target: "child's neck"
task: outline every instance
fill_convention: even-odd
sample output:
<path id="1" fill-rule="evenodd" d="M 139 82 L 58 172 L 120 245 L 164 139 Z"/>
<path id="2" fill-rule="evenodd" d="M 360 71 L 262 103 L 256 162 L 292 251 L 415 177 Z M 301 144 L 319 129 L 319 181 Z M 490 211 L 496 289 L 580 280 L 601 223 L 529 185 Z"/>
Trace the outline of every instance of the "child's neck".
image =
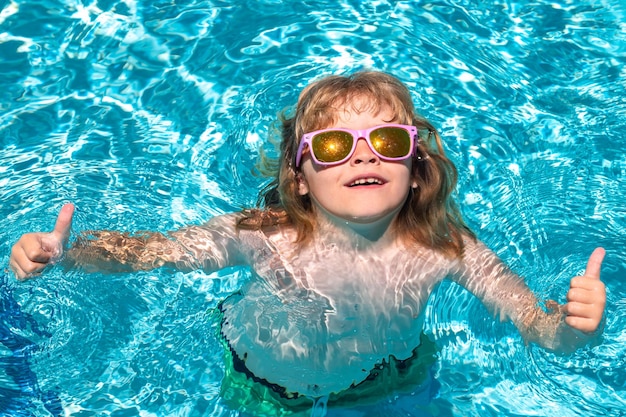
<path id="1" fill-rule="evenodd" d="M 319 205 L 316 205 L 318 210 L 318 219 L 320 228 L 323 233 L 329 233 L 329 236 L 337 237 L 341 240 L 347 238 L 351 241 L 356 244 L 360 242 L 368 246 L 374 244 L 386 242 L 389 239 L 393 239 L 392 234 L 392 224 L 396 217 L 399 210 L 393 212 L 377 220 L 365 222 L 353 221 L 338 217 L 328 211 Z"/>

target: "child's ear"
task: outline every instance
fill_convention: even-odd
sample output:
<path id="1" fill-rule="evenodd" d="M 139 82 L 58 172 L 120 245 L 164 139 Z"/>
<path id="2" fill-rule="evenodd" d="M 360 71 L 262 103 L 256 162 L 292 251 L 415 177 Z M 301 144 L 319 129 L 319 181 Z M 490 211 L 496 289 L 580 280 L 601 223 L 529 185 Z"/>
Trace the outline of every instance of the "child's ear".
<path id="1" fill-rule="evenodd" d="M 295 178 L 298 185 L 298 193 L 302 196 L 303 196 L 309 193 L 309 189 L 308 184 L 301 172 L 298 173 L 297 172 Z"/>

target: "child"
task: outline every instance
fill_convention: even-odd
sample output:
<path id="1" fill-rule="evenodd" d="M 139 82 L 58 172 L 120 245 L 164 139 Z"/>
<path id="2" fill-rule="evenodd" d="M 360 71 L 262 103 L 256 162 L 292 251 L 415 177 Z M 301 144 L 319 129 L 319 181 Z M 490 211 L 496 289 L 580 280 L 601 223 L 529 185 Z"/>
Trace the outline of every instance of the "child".
<path id="1" fill-rule="evenodd" d="M 69 203 L 61 209 L 53 232 L 26 234 L 13 246 L 10 263 L 17 277 L 25 280 L 64 256 L 64 262 L 89 271 L 126 271 L 168 267 L 184 271 L 200 269 L 208 273 L 233 265 L 248 266 L 254 274 L 244 287 L 221 303 L 223 318 L 221 331 L 232 356 L 234 368 L 288 398 L 305 397 L 313 398 L 351 392 L 391 362 L 400 367 L 420 354 L 422 315 L 430 293 L 447 276 L 477 296 L 491 313 L 514 323 L 525 340 L 555 351 L 570 352 L 584 345 L 600 332 L 606 296 L 599 274 L 605 250 L 598 248 L 591 255 L 584 275 L 572 279 L 564 306 L 549 301 L 544 308 L 521 278 L 510 272 L 494 253 L 484 246 L 464 223 L 452 196 L 456 183 L 457 170 L 445 154 L 439 134 L 429 122 L 415 114 L 408 89 L 398 79 L 380 72 L 360 72 L 348 77 L 332 76 L 310 84 L 301 94 L 293 117 L 283 120 L 281 151 L 277 176 L 262 196 L 263 208 L 219 216 L 200 226 L 191 226 L 168 234 L 148 233 L 136 236 L 101 230 L 82 237 L 65 253 L 74 207 Z"/>

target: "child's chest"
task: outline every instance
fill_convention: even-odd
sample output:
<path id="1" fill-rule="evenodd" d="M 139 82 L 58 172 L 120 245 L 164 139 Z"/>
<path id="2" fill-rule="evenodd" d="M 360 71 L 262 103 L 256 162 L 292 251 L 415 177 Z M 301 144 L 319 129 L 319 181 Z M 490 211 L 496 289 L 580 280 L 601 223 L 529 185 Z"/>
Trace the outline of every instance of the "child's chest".
<path id="1" fill-rule="evenodd" d="M 270 290 L 288 297 L 292 295 L 299 296 L 306 293 L 324 297 L 336 312 L 341 316 L 350 317 L 369 313 L 375 315 L 384 312 L 388 314 L 395 312 L 414 317 L 420 314 L 432 290 L 448 273 L 448 263 L 440 256 L 430 251 L 409 250 L 402 247 L 392 247 L 379 250 L 364 250 L 357 248 L 347 248 L 336 245 L 316 245 L 297 251 L 285 250 L 278 244 L 273 244 L 263 251 L 258 253 L 252 267 L 259 279 L 263 280 Z"/>

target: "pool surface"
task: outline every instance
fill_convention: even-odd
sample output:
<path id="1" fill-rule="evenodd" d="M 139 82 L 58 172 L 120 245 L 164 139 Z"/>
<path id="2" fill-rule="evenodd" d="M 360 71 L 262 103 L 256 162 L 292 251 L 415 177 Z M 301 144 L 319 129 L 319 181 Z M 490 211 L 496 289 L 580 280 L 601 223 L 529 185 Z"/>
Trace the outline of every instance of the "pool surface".
<path id="1" fill-rule="evenodd" d="M 167 231 L 252 205 L 267 179 L 257 174 L 255 163 L 261 149 L 273 153 L 267 138 L 279 111 L 295 103 L 299 91 L 314 78 L 368 68 L 390 72 L 410 86 L 417 109 L 437 126 L 460 173 L 458 195 L 467 222 L 486 243 L 542 297 L 562 301 L 570 278 L 581 273 L 594 246 L 607 249 L 602 278 L 608 287 L 604 341 L 568 356 L 557 356 L 535 346 L 526 346 L 513 326 L 494 321 L 478 301 L 457 285 L 444 283 L 432 296 L 425 315 L 425 331 L 437 344 L 438 356 L 434 377 L 440 385 L 437 398 L 399 393 L 371 405 L 326 410 L 320 405 L 317 416 L 626 416 L 626 125 L 626 2 L 605 0 L 507 1 L 200 1 L 6 1 L 0 0 L 0 249 L 0 407 L 0 416 L 241 416 L 219 398 L 224 368 L 223 349 L 216 335 L 216 304 L 238 288 L 248 272 L 234 268 L 216 274 L 148 272 L 104 276 L 52 268 L 42 278 L 18 284 L 7 270 L 11 246 L 25 231 L 49 231 L 62 204 L 71 200 L 77 207 L 73 231 L 96 229 Z"/>

